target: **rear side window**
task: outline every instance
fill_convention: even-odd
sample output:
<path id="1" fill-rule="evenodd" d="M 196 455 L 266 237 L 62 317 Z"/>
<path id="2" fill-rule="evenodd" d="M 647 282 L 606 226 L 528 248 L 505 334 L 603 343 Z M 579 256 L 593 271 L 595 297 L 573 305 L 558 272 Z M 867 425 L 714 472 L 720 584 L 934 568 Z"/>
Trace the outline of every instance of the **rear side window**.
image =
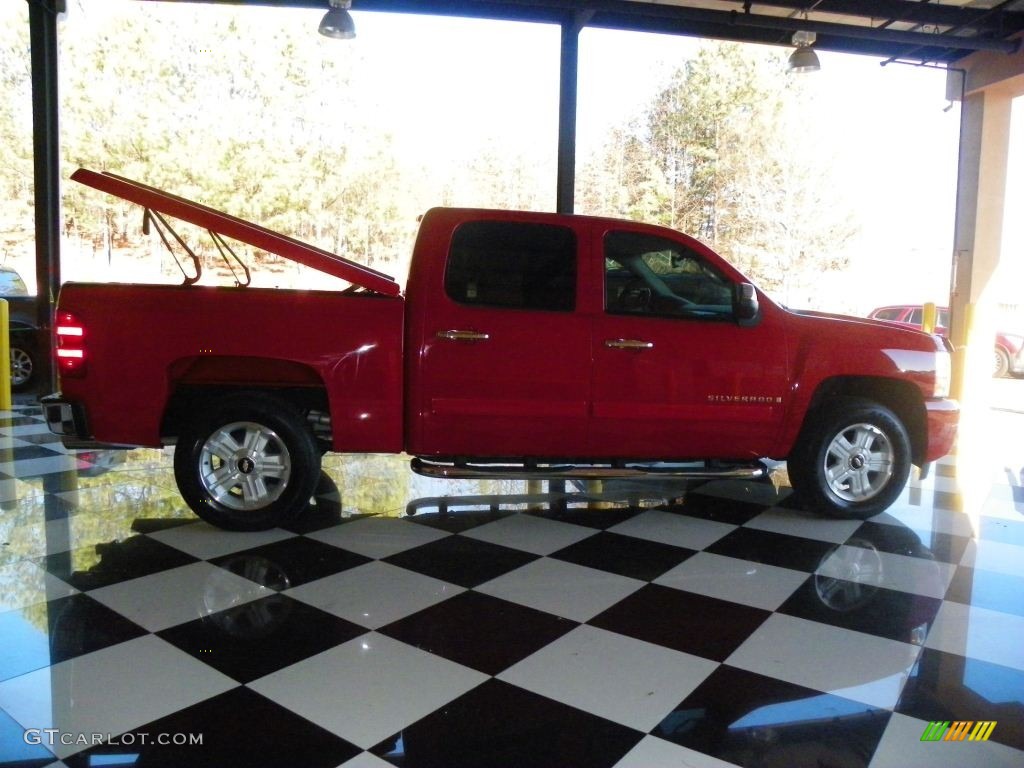
<path id="1" fill-rule="evenodd" d="M 570 228 L 546 224 L 480 221 L 463 224 L 454 234 L 445 275 L 445 291 L 450 298 L 458 303 L 477 306 L 532 310 L 573 311 L 576 303 L 576 236 Z"/>
<path id="2" fill-rule="evenodd" d="M 898 320 L 903 310 L 900 308 L 885 308 L 874 313 L 875 319 L 894 321 Z"/>

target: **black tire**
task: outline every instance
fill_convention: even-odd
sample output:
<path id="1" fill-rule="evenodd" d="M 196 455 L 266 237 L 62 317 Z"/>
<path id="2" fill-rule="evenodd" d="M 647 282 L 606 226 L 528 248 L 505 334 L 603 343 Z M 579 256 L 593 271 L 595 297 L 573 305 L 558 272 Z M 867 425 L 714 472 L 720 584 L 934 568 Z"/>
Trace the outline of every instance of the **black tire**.
<path id="1" fill-rule="evenodd" d="M 273 528 L 293 519 L 307 507 L 320 476 L 321 456 L 313 435 L 299 412 L 285 401 L 260 393 L 241 393 L 215 402 L 184 428 L 178 438 L 174 459 L 175 478 L 181 495 L 199 517 L 215 526 L 229 530 L 250 531 Z"/>
<path id="2" fill-rule="evenodd" d="M 858 398 L 843 398 L 820 407 L 809 416 L 797 445 L 788 462 L 788 473 L 797 496 L 805 509 L 830 517 L 867 519 L 885 510 L 898 498 L 906 483 L 911 465 L 910 439 L 905 426 L 890 409 L 871 401 Z"/>
<path id="3" fill-rule="evenodd" d="M 34 384 L 36 368 L 35 363 L 35 356 L 33 350 L 21 344 L 12 343 L 10 347 L 11 385 L 12 390 L 16 392 L 28 390 Z"/>
<path id="4" fill-rule="evenodd" d="M 1007 376 L 1009 372 L 1009 358 L 1006 352 L 998 347 L 994 348 L 993 375 L 994 378 L 1002 378 Z"/>

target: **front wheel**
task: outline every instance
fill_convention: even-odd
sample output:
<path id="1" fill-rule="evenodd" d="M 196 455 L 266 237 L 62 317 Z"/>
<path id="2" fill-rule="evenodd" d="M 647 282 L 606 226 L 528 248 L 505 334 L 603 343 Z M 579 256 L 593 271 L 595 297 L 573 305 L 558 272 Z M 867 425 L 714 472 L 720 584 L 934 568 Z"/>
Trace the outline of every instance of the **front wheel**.
<path id="1" fill-rule="evenodd" d="M 891 410 L 879 404 L 864 399 L 844 398 L 832 406 L 828 414 L 822 408 L 812 415 L 788 464 L 789 475 L 798 496 L 808 509 L 834 517 L 866 519 L 885 510 L 896 500 L 906 484 L 911 464 L 910 440 L 906 428 Z"/>
<path id="2" fill-rule="evenodd" d="M 314 491 L 320 472 L 320 455 L 314 438 L 299 413 L 286 402 L 257 393 L 236 395 L 221 401 L 203 413 L 184 429 L 178 439 L 174 458 L 175 478 L 183 498 L 199 517 L 216 526 L 231 530 L 263 530 L 277 526 L 292 519 L 305 509 Z"/>
<path id="3" fill-rule="evenodd" d="M 1009 372 L 1009 357 L 1007 353 L 1000 348 L 996 347 L 994 351 L 993 378 L 1002 378 L 1007 376 Z"/>

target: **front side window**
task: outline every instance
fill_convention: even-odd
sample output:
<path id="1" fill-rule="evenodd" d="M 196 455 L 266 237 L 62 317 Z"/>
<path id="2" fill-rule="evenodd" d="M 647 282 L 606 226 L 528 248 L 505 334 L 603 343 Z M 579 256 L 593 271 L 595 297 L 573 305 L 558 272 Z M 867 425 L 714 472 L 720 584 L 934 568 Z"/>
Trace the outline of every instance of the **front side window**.
<path id="1" fill-rule="evenodd" d="M 554 225 L 531 223 L 480 221 L 463 224 L 454 234 L 445 275 L 445 291 L 452 300 L 462 304 L 490 307 L 556 311 L 573 311 L 576 303 L 576 237 L 571 229 Z"/>
<path id="2" fill-rule="evenodd" d="M 608 313 L 715 319 L 732 319 L 733 285 L 718 270 L 681 244 L 660 237 L 631 232 L 611 232 L 605 236 L 605 306 Z"/>
<path id="3" fill-rule="evenodd" d="M 917 325 L 921 325 L 923 318 L 923 312 L 921 308 L 914 308 L 911 312 L 908 318 L 907 322 Z"/>

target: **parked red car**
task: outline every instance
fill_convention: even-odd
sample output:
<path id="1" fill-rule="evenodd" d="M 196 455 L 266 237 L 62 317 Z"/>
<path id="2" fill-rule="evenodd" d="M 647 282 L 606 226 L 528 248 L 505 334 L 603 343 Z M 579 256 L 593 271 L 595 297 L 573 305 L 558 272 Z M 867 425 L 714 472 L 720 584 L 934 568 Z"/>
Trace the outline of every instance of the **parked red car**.
<path id="1" fill-rule="evenodd" d="M 997 331 L 994 349 L 993 377 L 1003 377 L 1010 374 L 1024 375 L 1024 334 Z M 923 314 L 923 305 L 895 305 L 875 309 L 869 314 L 870 318 L 894 323 L 904 327 L 921 330 Z M 943 336 L 948 336 L 949 320 L 949 308 L 939 307 L 935 332 Z"/>

